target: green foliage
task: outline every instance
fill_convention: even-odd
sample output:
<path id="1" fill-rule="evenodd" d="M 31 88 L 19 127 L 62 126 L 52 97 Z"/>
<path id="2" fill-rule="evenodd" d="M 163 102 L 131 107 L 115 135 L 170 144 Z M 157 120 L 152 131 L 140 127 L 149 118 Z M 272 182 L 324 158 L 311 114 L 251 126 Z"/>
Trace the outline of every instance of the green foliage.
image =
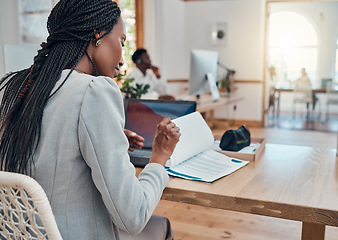
<path id="1" fill-rule="evenodd" d="M 134 78 L 128 78 L 130 79 L 125 79 L 122 84 L 122 86 L 120 90 L 125 94 L 125 98 L 140 98 L 142 95 L 147 93 L 150 86 L 147 84 L 143 86 L 143 84 L 136 84 L 136 87 L 130 85 L 134 80 Z"/>
<path id="2" fill-rule="evenodd" d="M 118 3 L 119 3 L 119 7 L 123 10 L 123 9 L 127 9 L 134 10 L 135 8 L 135 0 L 119 0 Z"/>
<path id="3" fill-rule="evenodd" d="M 224 88 L 228 89 L 226 88 L 230 87 L 230 80 L 225 77 L 221 79 L 218 81 L 218 87 L 220 88 Z"/>
<path id="4" fill-rule="evenodd" d="M 147 93 L 150 86 L 149 87 L 149 84 L 142 85 L 144 84 L 136 84 L 136 86 L 131 86 L 131 84 L 134 80 L 134 78 L 130 78 L 124 79 L 125 74 L 126 76 L 126 71 L 124 74 L 119 73 L 117 77 L 117 82 L 121 82 L 122 83 L 122 87 L 121 85 L 120 89 L 122 93 L 123 91 L 125 98 L 141 98 L 142 95 Z"/>

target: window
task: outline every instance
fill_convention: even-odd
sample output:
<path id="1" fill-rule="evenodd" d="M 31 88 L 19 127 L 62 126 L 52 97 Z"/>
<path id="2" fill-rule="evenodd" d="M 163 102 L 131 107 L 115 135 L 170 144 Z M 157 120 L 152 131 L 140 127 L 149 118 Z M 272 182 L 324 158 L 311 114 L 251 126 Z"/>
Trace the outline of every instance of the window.
<path id="1" fill-rule="evenodd" d="M 139 0 L 118 0 L 118 3 L 121 10 L 121 16 L 125 22 L 126 30 L 127 40 L 123 49 L 123 57 L 125 62 L 124 69 L 126 69 L 133 65 L 131 57 L 135 50 L 143 45 L 142 32 L 143 19 L 142 12 L 143 1 Z"/>
<path id="2" fill-rule="evenodd" d="M 313 85 L 316 85 L 317 59 L 317 48 L 318 40 L 316 32 L 312 24 L 303 16 L 297 13 L 288 11 L 280 11 L 272 13 L 271 12 L 269 24 L 269 50 L 268 61 L 269 67 L 273 67 L 276 71 L 276 78 L 277 84 L 282 86 L 289 85 L 290 81 L 293 81 L 300 77 L 300 72 L 302 68 L 305 68 Z"/>

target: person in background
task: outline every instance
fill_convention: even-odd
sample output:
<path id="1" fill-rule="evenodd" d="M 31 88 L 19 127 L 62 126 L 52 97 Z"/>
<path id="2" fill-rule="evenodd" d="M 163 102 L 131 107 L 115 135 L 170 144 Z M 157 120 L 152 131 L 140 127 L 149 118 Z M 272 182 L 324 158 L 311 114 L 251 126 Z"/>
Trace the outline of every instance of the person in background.
<path id="1" fill-rule="evenodd" d="M 46 42 L 42 43 L 32 66 L 26 69 L 8 74 L 0 80 L 0 89 L 3 93 L 0 111 L 0 170 L 30 175 L 38 181 L 44 190 L 50 202 L 61 236 L 66 240 L 158 239 L 172 239 L 172 232 L 167 218 L 152 215 L 169 180 L 164 167 L 167 160 L 171 155 L 180 137 L 179 129 L 169 118 L 165 118 L 158 126 L 153 144 L 153 153 L 148 164 L 137 177 L 127 151 L 130 145 L 140 147 L 144 138 L 123 128 L 125 121 L 122 96 L 119 88 L 113 78 L 117 76 L 119 69 L 123 64 L 122 48 L 126 40 L 125 29 L 120 10 L 116 2 L 109 0 L 60 0 L 49 14 L 47 25 L 49 35 Z"/>
<path id="2" fill-rule="evenodd" d="M 300 87 L 310 87 L 311 89 L 311 82 L 305 68 L 302 68 L 301 71 L 301 77 L 292 82 L 292 84 L 296 85 Z"/>
<path id="3" fill-rule="evenodd" d="M 171 95 L 167 95 L 167 88 L 165 83 L 160 79 L 161 77 L 158 67 L 152 65 L 150 57 L 148 54 L 146 49 L 140 48 L 133 53 L 132 59 L 136 66 L 127 76 L 127 78 L 134 78 L 134 81 L 132 83 L 133 86 L 136 86 L 136 84 L 144 84 L 142 85 L 148 84 L 149 86 L 148 93 L 142 96 L 142 98 L 159 99 L 167 99 L 172 100 L 176 99 Z"/>
<path id="4" fill-rule="evenodd" d="M 314 111 L 315 107 L 316 104 L 318 100 L 318 96 L 313 92 L 312 91 L 312 84 L 308 75 L 305 68 L 302 68 L 301 71 L 301 77 L 290 83 L 295 86 L 294 87 L 294 91 L 296 90 L 298 93 L 296 97 L 298 98 L 302 98 L 306 99 L 311 98 L 312 100 L 312 111 Z M 307 103 L 308 115 L 306 116 L 309 116 L 310 103 Z"/>

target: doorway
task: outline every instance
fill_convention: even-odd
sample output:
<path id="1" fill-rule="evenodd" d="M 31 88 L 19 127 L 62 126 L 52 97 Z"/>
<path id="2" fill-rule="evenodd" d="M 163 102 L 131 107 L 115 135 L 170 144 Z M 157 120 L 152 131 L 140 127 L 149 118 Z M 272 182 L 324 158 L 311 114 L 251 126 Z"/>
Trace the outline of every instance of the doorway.
<path id="1" fill-rule="evenodd" d="M 330 131 L 337 131 L 336 121 L 338 118 L 338 109 L 334 117 L 332 117 L 328 123 L 323 117 L 323 113 L 325 109 L 325 93 L 316 94 L 317 100 L 313 113 L 312 118 L 306 118 L 306 113 L 307 109 L 305 105 L 299 109 L 299 113 L 296 118 L 292 115 L 293 109 L 293 93 L 291 90 L 294 85 L 294 81 L 301 77 L 301 70 L 305 69 L 312 86 L 312 88 L 321 88 L 323 79 L 335 79 L 335 73 L 337 41 L 338 23 L 338 17 L 335 15 L 338 10 L 338 1 L 314 1 L 308 2 L 304 1 L 284 2 L 267 1 L 266 5 L 265 52 L 264 87 L 265 91 L 263 112 L 264 126 L 269 127 L 295 129 L 306 129 Z M 275 94 L 274 89 L 290 89 Z"/>

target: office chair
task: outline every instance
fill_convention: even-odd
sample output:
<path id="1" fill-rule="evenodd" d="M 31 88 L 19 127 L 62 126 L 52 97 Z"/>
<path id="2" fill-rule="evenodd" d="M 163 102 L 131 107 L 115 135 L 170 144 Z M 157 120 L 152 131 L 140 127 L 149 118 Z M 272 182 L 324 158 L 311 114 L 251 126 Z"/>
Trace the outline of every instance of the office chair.
<path id="1" fill-rule="evenodd" d="M 333 94 L 334 90 L 332 82 L 327 82 L 326 87 L 326 93 L 327 97 L 326 106 L 326 120 L 329 120 L 329 106 L 332 105 L 338 105 L 338 98 L 336 96 L 332 96 L 335 94 Z"/>
<path id="2" fill-rule="evenodd" d="M 294 97 L 293 98 L 293 118 L 295 118 L 296 110 L 296 105 L 299 104 L 305 104 L 307 109 L 307 117 L 310 117 L 312 114 L 314 110 L 313 107 L 313 99 L 312 90 L 311 86 L 296 84 L 293 90 Z M 312 108 L 312 112 L 311 110 Z"/>
<path id="3" fill-rule="evenodd" d="M 0 171 L 0 239 L 13 239 L 40 240 L 45 239 L 58 240 L 62 240 L 62 238 L 58 228 L 47 197 L 41 186 L 32 178 L 22 174 Z"/>

